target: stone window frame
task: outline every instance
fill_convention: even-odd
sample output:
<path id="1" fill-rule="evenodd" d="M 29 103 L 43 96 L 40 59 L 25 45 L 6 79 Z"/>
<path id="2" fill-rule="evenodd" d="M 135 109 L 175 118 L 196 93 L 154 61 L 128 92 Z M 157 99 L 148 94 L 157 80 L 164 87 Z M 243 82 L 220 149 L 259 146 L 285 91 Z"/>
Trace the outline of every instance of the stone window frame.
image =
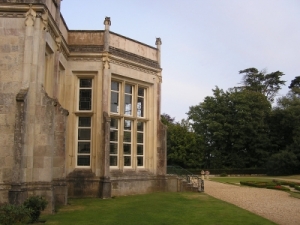
<path id="1" fill-rule="evenodd" d="M 92 168 L 93 162 L 93 148 L 95 140 L 94 139 L 94 118 L 94 110 L 96 109 L 95 102 L 95 94 L 97 93 L 96 86 L 96 77 L 98 73 L 98 71 L 72 71 L 73 75 L 75 75 L 76 79 L 75 92 L 74 111 L 75 117 L 76 115 L 75 130 L 74 134 L 75 136 L 75 146 L 74 150 L 75 156 L 75 168 L 88 169 Z M 88 166 L 82 166 L 78 165 L 78 123 L 79 117 L 90 117 L 91 119 L 91 130 L 90 151 L 89 156 L 90 154 L 90 165 Z M 92 107 L 91 105 L 91 110 L 79 110 L 79 95 L 80 79 L 91 79 L 92 81 L 92 88 L 91 86 L 92 92 L 91 101 Z"/>
<path id="2" fill-rule="evenodd" d="M 147 84 L 143 82 L 136 80 L 120 78 L 117 76 L 112 76 L 110 84 L 111 86 L 111 82 L 118 82 L 120 86 L 119 89 L 119 112 L 111 112 L 111 109 L 109 107 L 109 114 L 112 119 L 117 119 L 118 123 L 118 150 L 117 159 L 118 163 L 114 166 L 110 166 L 110 170 L 117 169 L 134 170 L 141 169 L 145 169 L 146 167 L 147 144 L 146 135 L 148 131 L 147 126 L 149 120 L 147 116 L 148 112 L 147 106 L 149 99 L 149 89 L 151 84 Z M 132 120 L 132 128 L 131 133 L 132 137 L 131 144 L 131 166 L 124 166 L 124 155 L 122 147 L 124 142 L 124 120 Z M 129 84 L 133 86 L 132 101 L 132 111 L 131 115 L 125 114 L 125 84 Z M 138 88 L 144 88 L 144 113 L 143 117 L 138 117 L 137 113 L 138 109 L 137 107 L 138 95 Z M 137 122 L 143 122 L 144 128 L 143 133 L 143 143 L 137 143 L 137 137 L 138 133 L 137 128 Z M 137 152 L 138 145 L 143 145 L 143 154 L 138 155 Z M 142 161 L 143 165 L 138 166 L 138 157 L 142 157 Z M 109 101 L 111 106 L 111 87 L 109 88 L 110 92 Z"/>
<path id="3" fill-rule="evenodd" d="M 85 168 L 89 168 L 91 167 L 92 153 L 92 129 L 93 127 L 92 116 L 87 115 L 83 115 L 83 116 L 80 115 L 76 117 L 77 119 L 76 128 L 77 126 L 76 134 L 77 138 L 76 139 L 76 167 Z M 89 152 L 87 153 L 79 153 L 78 147 L 79 145 L 79 143 L 89 143 L 90 147 Z M 81 129 L 90 130 L 90 138 L 88 139 L 79 139 L 79 130 Z M 89 156 L 89 165 L 78 165 L 78 160 L 80 156 Z M 79 122 L 80 118 L 90 118 L 90 126 L 79 126 Z"/>
<path id="4" fill-rule="evenodd" d="M 54 51 L 46 41 L 45 49 L 44 68 L 44 88 L 48 95 L 52 97 L 53 95 L 53 86 L 54 82 L 53 78 L 54 68 Z"/>

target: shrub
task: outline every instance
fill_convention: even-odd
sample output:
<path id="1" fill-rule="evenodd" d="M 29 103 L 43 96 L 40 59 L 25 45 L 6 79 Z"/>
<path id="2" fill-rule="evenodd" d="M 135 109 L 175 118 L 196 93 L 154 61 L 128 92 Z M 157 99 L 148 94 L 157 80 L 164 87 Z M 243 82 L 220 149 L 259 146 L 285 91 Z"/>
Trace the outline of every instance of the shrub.
<path id="1" fill-rule="evenodd" d="M 23 204 L 26 208 L 31 209 L 30 217 L 31 221 L 31 223 L 37 222 L 40 216 L 42 210 L 43 211 L 46 207 L 48 203 L 45 199 L 40 196 L 32 196 L 26 200 Z"/>
<path id="2" fill-rule="evenodd" d="M 248 181 L 241 181 L 240 184 L 243 185 L 255 187 L 261 188 L 265 188 L 269 186 L 274 186 L 278 184 L 271 182 L 264 182 Z"/>
<path id="3" fill-rule="evenodd" d="M 295 185 L 294 188 L 298 191 L 300 191 L 300 186 Z"/>
<path id="4" fill-rule="evenodd" d="M 227 173 L 224 172 L 220 174 L 220 177 L 227 177 Z"/>
<path id="5" fill-rule="evenodd" d="M 265 188 L 269 189 L 273 189 L 286 191 L 290 191 L 290 189 L 280 185 L 275 185 L 277 186 L 268 186 Z"/>
<path id="6" fill-rule="evenodd" d="M 296 174 L 299 170 L 299 162 L 297 156 L 292 152 L 290 152 L 286 150 L 285 150 L 278 153 L 272 155 L 269 159 L 266 165 L 267 165 L 267 174 L 270 175 L 287 175 Z"/>
<path id="7" fill-rule="evenodd" d="M 18 206 L 16 205 L 6 204 L 0 207 L 0 224 L 5 225 L 18 224 L 22 224 L 28 221 L 32 212 L 32 210 L 27 208 L 23 205 Z"/>

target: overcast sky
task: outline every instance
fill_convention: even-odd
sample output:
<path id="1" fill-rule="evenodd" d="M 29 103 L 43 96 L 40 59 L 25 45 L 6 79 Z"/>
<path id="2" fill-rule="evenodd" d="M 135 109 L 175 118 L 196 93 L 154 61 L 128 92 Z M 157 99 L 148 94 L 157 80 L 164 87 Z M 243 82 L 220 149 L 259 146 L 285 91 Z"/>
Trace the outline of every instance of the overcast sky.
<path id="1" fill-rule="evenodd" d="M 295 76 L 300 76 L 300 0 L 85 0 L 62 0 L 61 11 L 70 30 L 104 30 L 103 22 L 106 15 L 110 17 L 112 24 L 109 30 L 155 47 L 155 39 L 159 36 L 162 40 L 162 66 L 163 70 L 162 101 L 162 113 L 167 113 L 178 121 L 185 118 L 190 106 L 196 105 L 203 101 L 206 96 L 211 96 L 213 87 L 217 86 L 225 90 L 238 84 L 242 78 L 238 71 L 251 67 L 255 67 L 260 70 L 266 69 L 268 73 L 279 70 L 285 73 L 286 87 L 281 90 L 280 95 L 284 95 L 289 91 L 287 87 Z"/>

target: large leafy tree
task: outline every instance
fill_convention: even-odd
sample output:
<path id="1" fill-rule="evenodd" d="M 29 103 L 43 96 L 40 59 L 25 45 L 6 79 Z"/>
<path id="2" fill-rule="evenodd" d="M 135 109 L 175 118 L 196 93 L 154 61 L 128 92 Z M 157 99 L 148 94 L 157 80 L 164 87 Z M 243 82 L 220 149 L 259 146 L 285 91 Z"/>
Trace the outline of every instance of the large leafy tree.
<path id="1" fill-rule="evenodd" d="M 238 87 L 239 89 L 248 90 L 261 93 L 266 96 L 269 101 L 273 102 L 278 92 L 283 84 L 284 86 L 286 81 L 281 80 L 281 79 L 284 74 L 283 72 L 279 71 L 268 73 L 265 72 L 267 71 L 259 71 L 255 68 L 250 68 L 242 70 L 238 72 L 243 75 L 242 84 L 243 86 Z"/>
<path id="2" fill-rule="evenodd" d="M 179 165 L 186 168 L 202 168 L 203 150 L 203 142 L 199 135 L 196 134 L 192 129 L 189 123 L 190 122 L 186 120 L 182 120 L 179 124 L 179 122 L 175 122 L 175 118 L 173 118 L 167 114 L 161 114 L 161 121 L 168 127 L 167 134 L 167 155 L 168 165 Z"/>
<path id="3" fill-rule="evenodd" d="M 190 107 L 188 114 L 190 120 L 193 128 L 199 135 L 203 136 L 205 147 L 205 160 L 207 168 L 240 168 L 259 167 L 266 161 L 268 154 L 265 149 L 268 144 L 268 128 L 265 122 L 266 116 L 270 113 L 271 105 L 265 96 L 261 93 L 248 90 L 230 91 L 224 91 L 216 87 L 213 91 L 213 96 L 206 97 L 204 101 L 198 105 Z"/>
<path id="4" fill-rule="evenodd" d="M 296 77 L 291 83 L 289 87 L 291 89 L 287 95 L 278 99 L 277 102 L 277 106 L 274 108 L 270 117 L 270 135 L 271 139 L 272 147 L 271 151 L 272 155 L 268 163 L 268 169 L 270 174 L 278 175 L 298 173 L 300 172 L 300 106 L 299 89 L 300 77 Z"/>

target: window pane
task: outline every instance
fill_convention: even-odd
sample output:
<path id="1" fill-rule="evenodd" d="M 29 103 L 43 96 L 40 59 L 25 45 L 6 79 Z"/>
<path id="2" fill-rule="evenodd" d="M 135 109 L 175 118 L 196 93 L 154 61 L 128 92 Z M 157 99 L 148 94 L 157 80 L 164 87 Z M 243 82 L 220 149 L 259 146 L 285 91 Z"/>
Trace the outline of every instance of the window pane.
<path id="1" fill-rule="evenodd" d="M 111 112 L 113 112 L 118 113 L 119 111 L 119 94 L 115 92 L 111 92 Z"/>
<path id="2" fill-rule="evenodd" d="M 142 88 L 138 88 L 138 96 L 144 97 L 144 90 L 146 89 Z"/>
<path id="3" fill-rule="evenodd" d="M 122 141 L 127 142 L 131 142 L 131 132 L 124 132 L 124 140 Z"/>
<path id="4" fill-rule="evenodd" d="M 91 110 L 91 96 L 92 90 L 90 89 L 81 89 L 79 92 L 79 110 Z"/>
<path id="5" fill-rule="evenodd" d="M 143 145 L 137 145 L 137 155 L 143 155 Z"/>
<path id="6" fill-rule="evenodd" d="M 117 166 L 117 156 L 110 156 L 110 166 Z"/>
<path id="7" fill-rule="evenodd" d="M 111 130 L 110 133 L 110 141 L 118 141 L 118 131 L 116 130 Z"/>
<path id="8" fill-rule="evenodd" d="M 111 118 L 110 127 L 116 129 L 118 129 L 118 120 L 113 118 Z"/>
<path id="9" fill-rule="evenodd" d="M 110 154 L 118 154 L 118 144 L 116 143 L 110 143 Z"/>
<path id="10" fill-rule="evenodd" d="M 80 166 L 89 166 L 90 164 L 90 156 L 88 155 L 78 155 L 77 160 L 77 165 Z"/>
<path id="11" fill-rule="evenodd" d="M 144 123 L 139 121 L 137 123 L 137 131 L 144 131 Z"/>
<path id="12" fill-rule="evenodd" d="M 112 80 L 111 85 L 111 90 L 118 91 L 119 91 L 119 83 L 117 82 L 113 82 Z"/>
<path id="13" fill-rule="evenodd" d="M 129 120 L 125 120 L 124 123 L 124 130 L 131 130 L 131 122 L 133 121 Z"/>
<path id="14" fill-rule="evenodd" d="M 143 157 L 137 157 L 137 166 L 143 166 Z"/>
<path id="15" fill-rule="evenodd" d="M 144 117 L 144 98 L 142 98 L 138 97 L 137 108 L 137 116 L 140 117 Z"/>
<path id="16" fill-rule="evenodd" d="M 90 127 L 91 125 L 91 117 L 79 117 L 79 125 L 77 126 L 82 127 Z"/>
<path id="17" fill-rule="evenodd" d="M 124 112 L 126 115 L 131 115 L 132 113 L 132 96 L 130 95 L 125 95 L 125 99 Z"/>
<path id="18" fill-rule="evenodd" d="M 92 79 L 80 79 L 80 87 L 92 87 Z"/>
<path id="19" fill-rule="evenodd" d="M 124 166 L 131 166 L 131 157 L 129 156 L 124 156 Z"/>
<path id="20" fill-rule="evenodd" d="M 78 131 L 78 140 L 90 140 L 90 135 L 91 137 L 90 133 L 91 135 L 91 130 L 89 129 L 85 129 L 79 128 Z"/>
<path id="21" fill-rule="evenodd" d="M 132 86 L 130 85 L 125 85 L 125 93 L 132 94 Z"/>
<path id="22" fill-rule="evenodd" d="M 124 154 L 131 154 L 131 144 L 123 144 L 123 150 Z"/>
<path id="23" fill-rule="evenodd" d="M 78 142 L 78 153 L 90 153 L 90 142 Z"/>
<path id="24" fill-rule="evenodd" d="M 143 139 L 143 133 L 137 133 L 137 143 L 143 143 L 144 142 Z"/>

